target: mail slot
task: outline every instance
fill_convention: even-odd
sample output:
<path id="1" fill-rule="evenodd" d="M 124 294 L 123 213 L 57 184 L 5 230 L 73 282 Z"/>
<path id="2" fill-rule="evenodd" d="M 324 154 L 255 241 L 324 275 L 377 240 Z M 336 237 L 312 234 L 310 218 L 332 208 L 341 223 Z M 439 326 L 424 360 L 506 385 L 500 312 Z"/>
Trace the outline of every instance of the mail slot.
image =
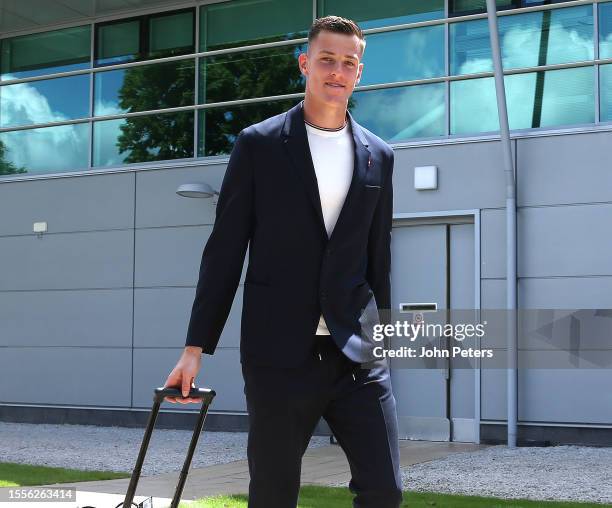
<path id="1" fill-rule="evenodd" d="M 400 303 L 400 312 L 432 312 L 437 310 L 437 303 Z"/>

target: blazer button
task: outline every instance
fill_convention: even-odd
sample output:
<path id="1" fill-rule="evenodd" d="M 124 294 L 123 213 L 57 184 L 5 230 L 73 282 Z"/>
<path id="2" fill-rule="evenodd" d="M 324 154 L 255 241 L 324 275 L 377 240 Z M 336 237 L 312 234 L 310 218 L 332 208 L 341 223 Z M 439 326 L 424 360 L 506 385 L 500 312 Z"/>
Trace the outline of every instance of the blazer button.
<path id="1" fill-rule="evenodd" d="M 331 248 L 327 248 L 326 251 L 326 256 L 330 256 L 332 252 L 332 249 Z"/>
<path id="2" fill-rule="evenodd" d="M 326 299 L 328 294 L 326 291 L 321 291 L 320 295 L 322 299 Z"/>

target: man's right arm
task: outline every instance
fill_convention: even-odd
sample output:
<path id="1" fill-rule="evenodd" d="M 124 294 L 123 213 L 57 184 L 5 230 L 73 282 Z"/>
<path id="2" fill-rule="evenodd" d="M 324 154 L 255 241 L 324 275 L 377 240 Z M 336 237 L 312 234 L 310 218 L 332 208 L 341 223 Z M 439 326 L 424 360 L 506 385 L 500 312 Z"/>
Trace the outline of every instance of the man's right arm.
<path id="1" fill-rule="evenodd" d="M 203 251 L 195 297 L 192 309 L 185 345 L 201 347 L 203 353 L 213 354 L 230 311 L 242 271 L 246 250 L 252 233 L 253 211 L 253 169 L 248 137 L 242 130 L 236 140 L 222 183 L 218 198 L 214 227 Z"/>

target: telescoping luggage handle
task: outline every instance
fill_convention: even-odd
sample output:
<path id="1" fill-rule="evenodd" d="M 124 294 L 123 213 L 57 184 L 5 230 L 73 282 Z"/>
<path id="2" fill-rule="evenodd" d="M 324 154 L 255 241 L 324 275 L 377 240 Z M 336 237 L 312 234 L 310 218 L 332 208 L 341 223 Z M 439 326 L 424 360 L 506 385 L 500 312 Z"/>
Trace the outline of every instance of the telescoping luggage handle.
<path id="1" fill-rule="evenodd" d="M 132 508 L 133 500 L 140 476 L 143 463 L 160 407 L 165 397 L 172 397 L 183 398 L 181 390 L 177 388 L 165 388 L 161 387 L 154 390 L 154 401 L 136 463 L 133 471 L 124 502 L 119 504 L 117 508 L 122 506 L 124 508 Z M 180 474 L 178 483 L 171 504 L 171 508 L 177 508 L 180 500 L 194 452 L 210 405 L 216 394 L 214 390 L 207 388 L 191 388 L 188 398 L 202 399 L 202 404 L 196 425 L 194 429 L 186 457 Z"/>

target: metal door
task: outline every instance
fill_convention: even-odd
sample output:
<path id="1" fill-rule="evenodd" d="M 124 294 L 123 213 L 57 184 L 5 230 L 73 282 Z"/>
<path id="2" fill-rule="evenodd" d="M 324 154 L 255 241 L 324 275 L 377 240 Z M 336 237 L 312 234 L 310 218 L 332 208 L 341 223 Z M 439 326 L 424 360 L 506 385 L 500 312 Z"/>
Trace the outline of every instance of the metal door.
<path id="1" fill-rule="evenodd" d="M 394 319 L 401 316 L 400 308 L 474 309 L 474 228 L 472 217 L 466 218 L 420 219 L 420 222 L 404 221 L 395 225 L 392 236 L 392 306 Z M 402 360 L 390 359 L 392 385 L 397 405 L 400 438 L 439 441 L 473 441 L 474 389 L 474 371 L 469 369 L 453 369 L 452 358 L 447 361 L 423 359 L 417 359 L 418 367 L 406 368 L 401 366 Z M 419 349 L 421 344 L 417 341 L 411 345 Z"/>

